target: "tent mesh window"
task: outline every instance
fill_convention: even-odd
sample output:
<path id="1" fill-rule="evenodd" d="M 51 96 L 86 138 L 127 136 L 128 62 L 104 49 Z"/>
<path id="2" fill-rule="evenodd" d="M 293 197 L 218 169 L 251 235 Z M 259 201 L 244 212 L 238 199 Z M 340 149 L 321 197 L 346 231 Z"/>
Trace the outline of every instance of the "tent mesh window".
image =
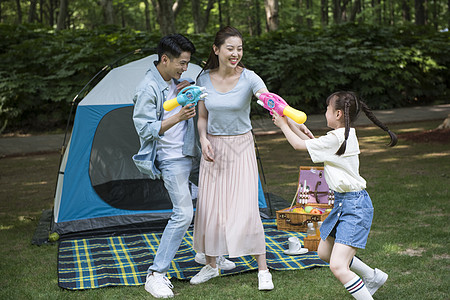
<path id="1" fill-rule="evenodd" d="M 140 146 L 139 139 L 134 127 L 132 119 L 133 109 L 133 105 L 120 108 L 114 109 L 103 117 L 98 126 L 94 138 L 90 158 L 89 173 L 92 186 L 101 199 L 113 207 L 121 209 L 132 210 L 156 210 L 171 209 L 172 207 L 169 196 L 163 184 L 162 180 L 152 180 L 138 170 L 133 162 L 132 157 L 138 150 Z"/>

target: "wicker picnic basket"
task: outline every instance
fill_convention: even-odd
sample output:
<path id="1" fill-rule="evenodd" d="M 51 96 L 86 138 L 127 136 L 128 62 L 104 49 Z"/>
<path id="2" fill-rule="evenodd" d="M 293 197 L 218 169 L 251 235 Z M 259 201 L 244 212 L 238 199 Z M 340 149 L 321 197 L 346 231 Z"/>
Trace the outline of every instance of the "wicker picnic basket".
<path id="1" fill-rule="evenodd" d="M 311 237 L 308 236 L 304 238 L 303 243 L 304 241 L 304 245 L 303 247 L 308 249 L 310 251 L 317 251 L 318 247 L 319 244 L 321 239 L 320 236 L 317 236 Z"/>
<path id="2" fill-rule="evenodd" d="M 306 232 L 308 223 L 313 222 L 316 229 L 317 227 L 317 222 L 324 221 L 329 214 L 329 211 L 321 214 L 307 213 L 299 213 L 297 209 L 307 206 L 320 209 L 322 211 L 333 208 L 333 204 L 331 202 L 332 196 L 324 177 L 323 167 L 300 167 L 299 174 L 299 180 L 297 192 L 290 207 L 276 211 L 277 227 L 280 230 L 303 232 Z"/>

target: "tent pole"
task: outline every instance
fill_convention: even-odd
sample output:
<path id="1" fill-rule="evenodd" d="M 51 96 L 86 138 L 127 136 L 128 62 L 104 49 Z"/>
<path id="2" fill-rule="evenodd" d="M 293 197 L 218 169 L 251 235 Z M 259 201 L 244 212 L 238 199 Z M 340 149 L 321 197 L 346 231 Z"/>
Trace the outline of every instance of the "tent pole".
<path id="1" fill-rule="evenodd" d="M 263 167 L 262 162 L 259 151 L 259 149 L 256 142 L 256 137 L 252 129 L 251 131 L 253 135 L 256 153 L 256 157 L 259 163 L 263 179 L 263 181 L 267 191 L 266 195 L 267 195 L 270 213 L 271 217 L 273 216 L 273 209 L 272 204 L 270 198 L 270 194 L 269 189 L 267 184 Z"/>

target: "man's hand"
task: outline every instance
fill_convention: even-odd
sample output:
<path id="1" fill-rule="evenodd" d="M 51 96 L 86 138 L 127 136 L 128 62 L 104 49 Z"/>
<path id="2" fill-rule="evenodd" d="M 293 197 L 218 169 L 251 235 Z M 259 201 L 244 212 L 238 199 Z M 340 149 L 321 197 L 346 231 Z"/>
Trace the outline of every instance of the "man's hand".
<path id="1" fill-rule="evenodd" d="M 181 81 L 183 82 L 180 82 L 176 85 L 177 91 L 178 94 L 182 89 L 191 85 L 189 81 L 185 80 Z"/>
<path id="2" fill-rule="evenodd" d="M 181 108 L 179 113 L 178 114 L 179 120 L 180 122 L 195 117 L 196 114 L 195 105 L 191 103 Z"/>

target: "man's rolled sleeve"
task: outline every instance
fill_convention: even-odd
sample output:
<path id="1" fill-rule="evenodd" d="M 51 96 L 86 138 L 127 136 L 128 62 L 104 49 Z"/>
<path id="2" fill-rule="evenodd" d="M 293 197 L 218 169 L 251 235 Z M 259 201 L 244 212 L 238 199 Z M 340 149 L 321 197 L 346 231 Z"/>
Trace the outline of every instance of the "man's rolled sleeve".
<path id="1" fill-rule="evenodd" d="M 155 93 L 150 93 L 147 88 L 146 90 L 138 91 L 135 96 L 134 100 L 135 104 L 133 115 L 133 120 L 139 136 L 146 141 L 157 140 L 161 139 L 162 135 L 159 134 L 162 125 L 160 120 L 158 120 L 157 112 L 156 107 L 156 97 Z"/>

